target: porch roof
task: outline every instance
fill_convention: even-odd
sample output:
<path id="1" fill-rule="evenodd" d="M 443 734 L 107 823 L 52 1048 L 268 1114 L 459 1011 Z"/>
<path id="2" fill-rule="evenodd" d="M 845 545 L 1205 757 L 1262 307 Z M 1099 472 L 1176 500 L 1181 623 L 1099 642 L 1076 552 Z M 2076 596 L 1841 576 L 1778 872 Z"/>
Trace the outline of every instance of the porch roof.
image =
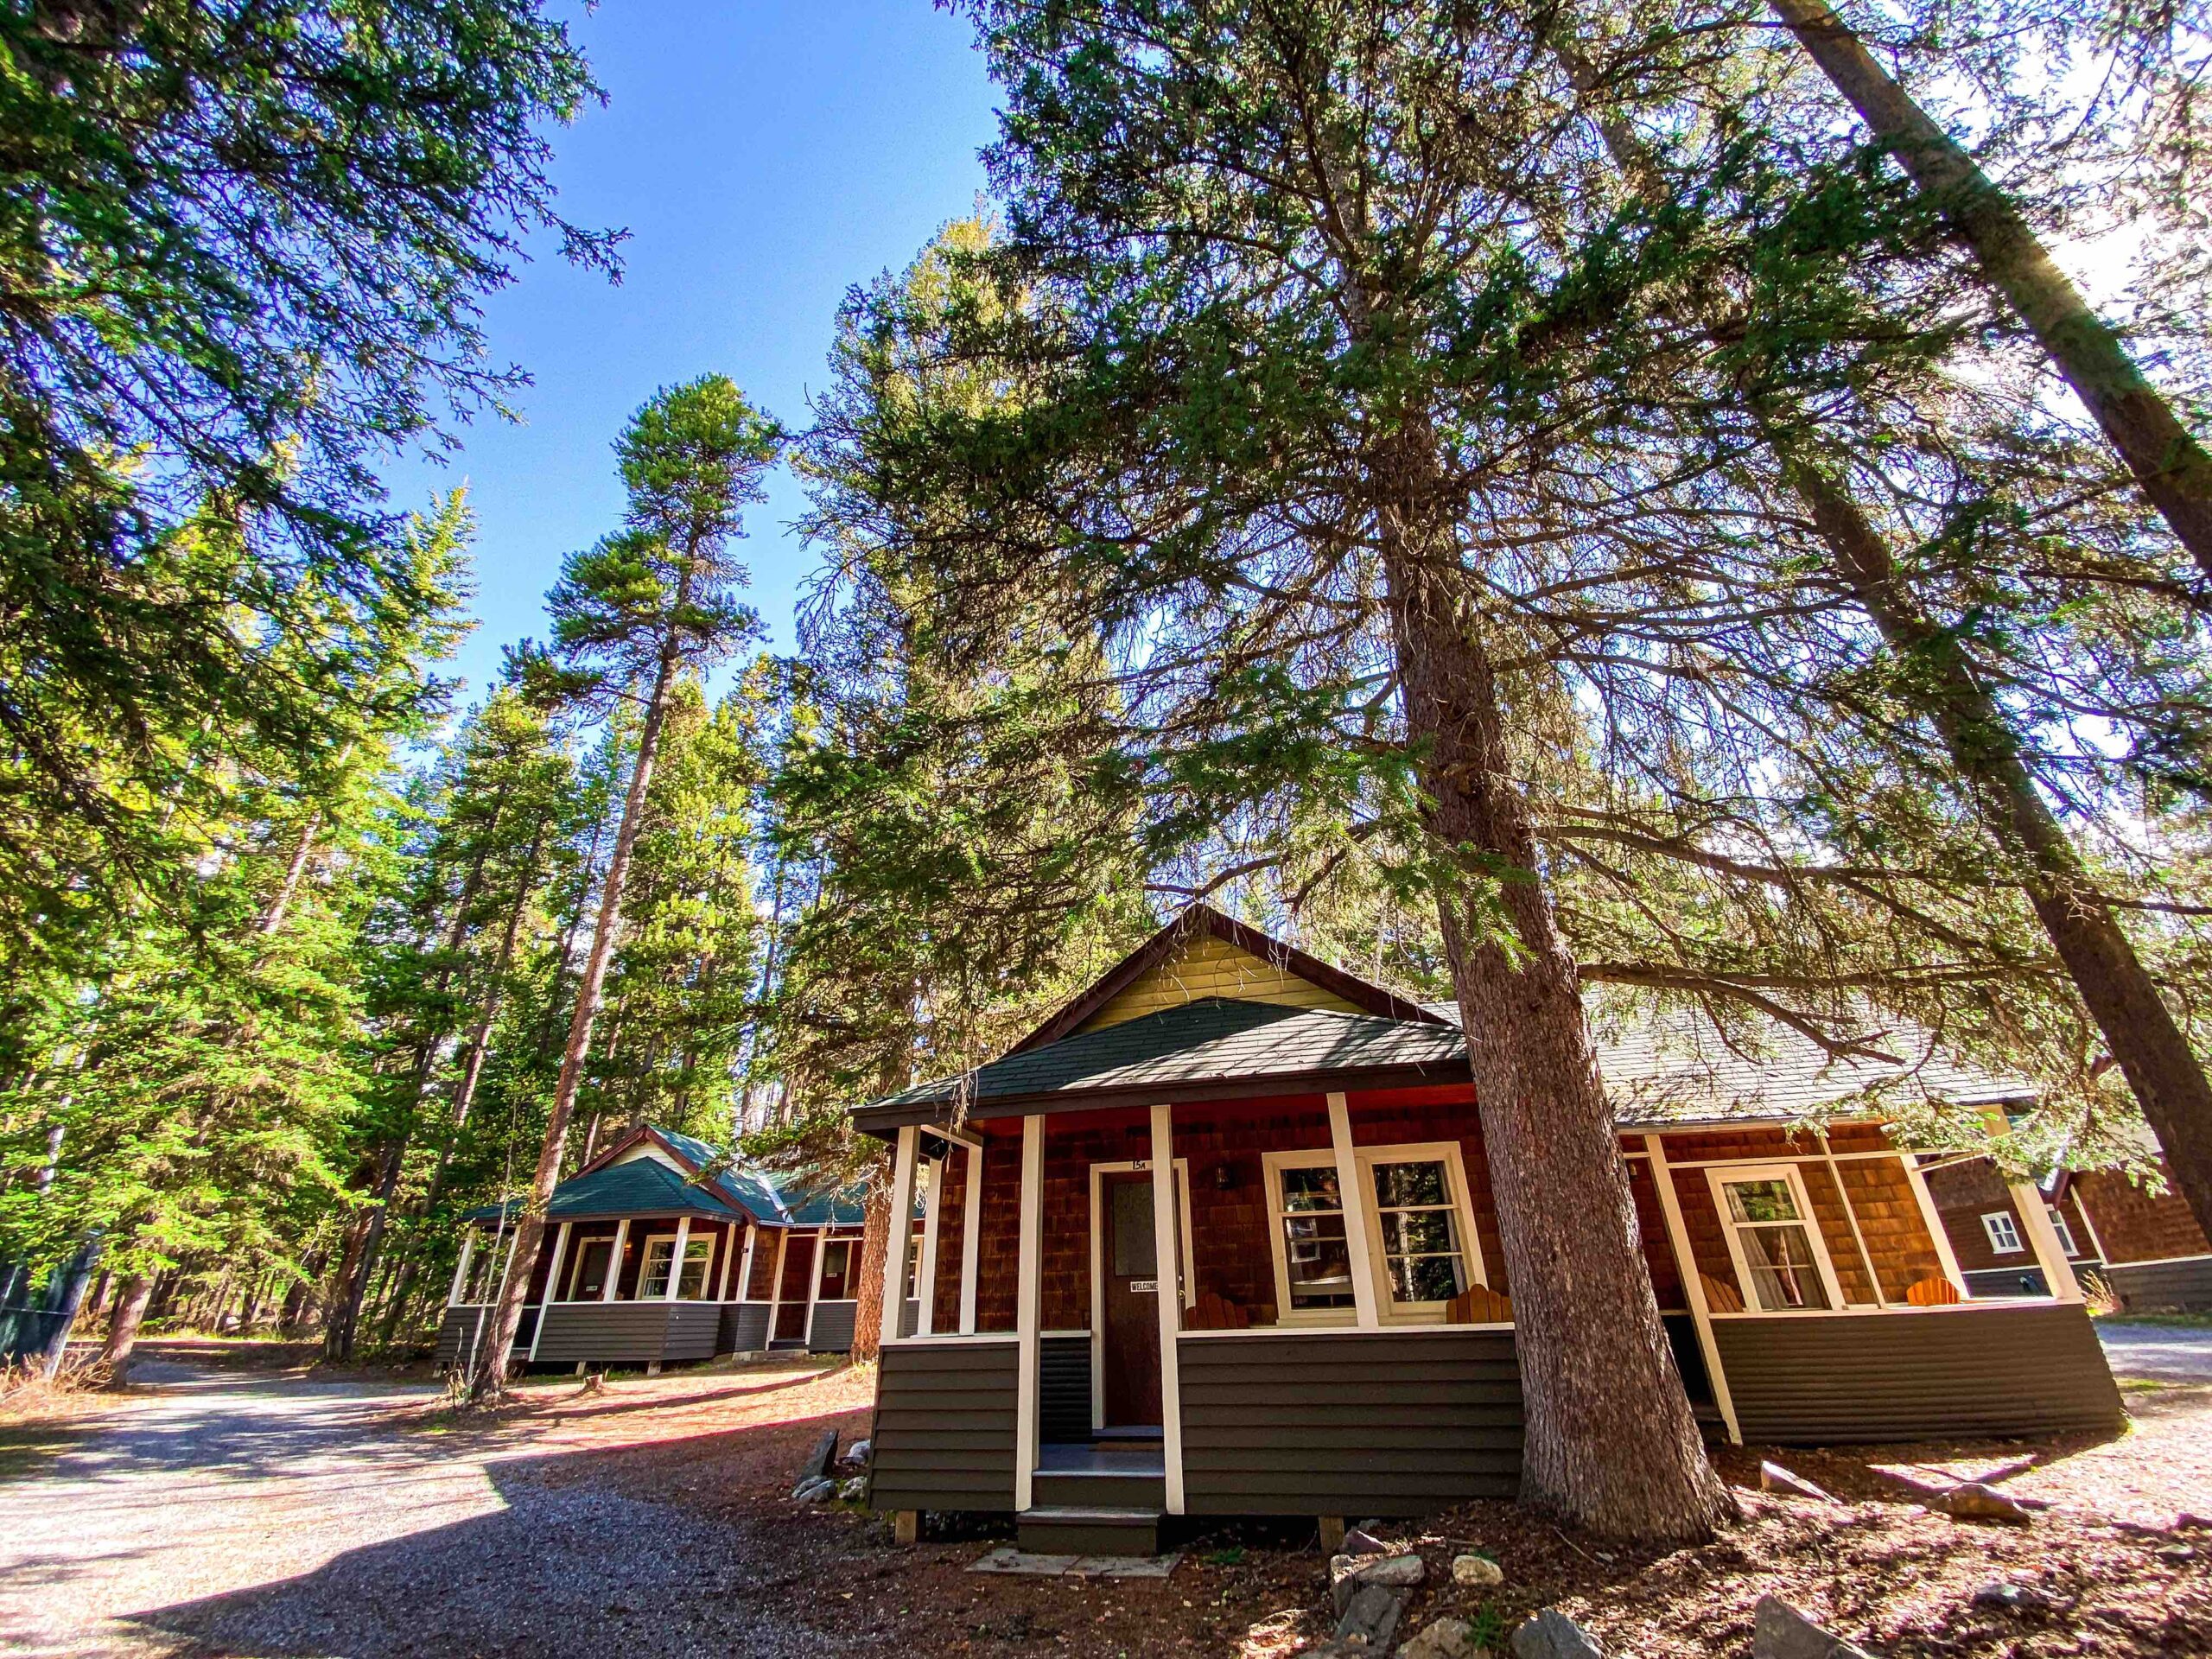
<path id="1" fill-rule="evenodd" d="M 548 1211 L 548 1220 L 557 1222 L 688 1214 L 718 1220 L 744 1222 L 746 1216 L 705 1188 L 689 1182 L 680 1172 L 655 1159 L 643 1158 L 601 1167 L 560 1184 L 555 1190 Z M 501 1218 L 502 1206 L 495 1204 L 468 1211 L 467 1220 L 494 1223 Z"/>
<path id="2" fill-rule="evenodd" d="M 1466 1080 L 1470 1074 L 1461 1033 L 1450 1024 L 1206 997 L 1011 1054 L 962 1076 L 918 1085 L 855 1111 L 856 1124 L 877 1134 L 905 1124 L 932 1122 L 957 1100 L 965 1099 L 971 1116 L 988 1117 L 1109 1105 L 1126 1096 L 1154 1103 Z"/>

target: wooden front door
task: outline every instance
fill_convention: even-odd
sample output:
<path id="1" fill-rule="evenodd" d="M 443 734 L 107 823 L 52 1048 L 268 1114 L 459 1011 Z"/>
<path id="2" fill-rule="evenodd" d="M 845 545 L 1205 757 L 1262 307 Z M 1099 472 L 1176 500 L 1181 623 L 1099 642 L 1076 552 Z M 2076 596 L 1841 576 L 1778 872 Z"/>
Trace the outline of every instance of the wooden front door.
<path id="1" fill-rule="evenodd" d="M 1161 1273 L 1173 1274 L 1173 1245 L 1163 1252 L 1156 1241 L 1151 1174 L 1146 1171 L 1103 1173 L 1101 1176 L 1098 1216 L 1102 1300 L 1102 1428 L 1159 1427 L 1162 1420 L 1158 1285 Z"/>

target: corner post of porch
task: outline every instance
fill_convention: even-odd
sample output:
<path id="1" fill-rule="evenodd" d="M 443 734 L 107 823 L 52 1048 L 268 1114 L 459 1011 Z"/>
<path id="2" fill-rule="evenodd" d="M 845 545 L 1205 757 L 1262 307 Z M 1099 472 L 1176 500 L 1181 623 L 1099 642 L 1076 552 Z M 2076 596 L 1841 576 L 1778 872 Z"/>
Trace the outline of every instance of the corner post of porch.
<path id="1" fill-rule="evenodd" d="M 728 1222 L 722 1224 L 719 1244 L 720 1262 L 715 1300 L 717 1303 L 727 1302 L 733 1265 L 736 1254 L 737 1230 L 735 1222 Z"/>
<path id="2" fill-rule="evenodd" d="M 670 1266 L 669 1280 L 664 1300 L 672 1302 L 678 1300 L 685 1253 L 688 1247 L 690 1218 L 688 1214 L 679 1217 L 677 1230 L 673 1246 Z"/>
<path id="3" fill-rule="evenodd" d="M 2031 1181 L 2008 1182 L 2009 1191 L 2050 1294 L 2058 1303 L 2080 1304 L 2086 1300 L 2052 1223 L 2040 1187 Z"/>
<path id="4" fill-rule="evenodd" d="M 1716 1404 L 1721 1413 L 1732 1444 L 1743 1444 L 1743 1437 L 1713 1332 L 1711 1313 L 1660 1135 L 1646 1134 L 1643 1138 L 1656 1190 L 1669 1236 L 1669 1243 L 1699 1340 Z"/>
<path id="5" fill-rule="evenodd" d="M 961 1335 L 972 1335 L 976 1332 L 983 1150 L 980 1140 L 965 1147 L 965 1183 L 963 1214 L 962 1275 L 958 1329 Z"/>
<path id="6" fill-rule="evenodd" d="M 916 1334 L 925 1337 L 934 1333 L 934 1312 L 938 1258 L 939 1216 L 941 1195 L 950 1157 L 928 1160 L 925 1171 L 927 1179 L 922 1250 L 917 1280 L 918 1320 Z"/>
<path id="7" fill-rule="evenodd" d="M 465 1227 L 461 1246 L 449 1290 L 448 1305 L 449 1308 L 460 1305 L 473 1260 L 475 1241 L 476 1229 L 473 1223 Z"/>
<path id="8" fill-rule="evenodd" d="M 880 1338 L 897 1339 L 904 1335 L 904 1294 L 912 1249 L 912 1211 L 919 1145 L 919 1127 L 909 1124 L 899 1128 L 894 1154 L 884 1276 L 880 1295 Z M 817 1285 L 822 1248 L 817 1246 Z"/>
<path id="9" fill-rule="evenodd" d="M 1160 1328 L 1162 1434 L 1166 1510 L 1173 1515 L 1185 1512 L 1179 1401 L 1179 1343 L 1183 1274 L 1195 1271 L 1193 1264 L 1183 1262 L 1176 1201 L 1171 1106 L 1160 1103 L 1150 1108 L 1150 1157 L 1154 1211 L 1157 1304 Z"/>
<path id="10" fill-rule="evenodd" d="M 630 1220 L 625 1217 L 618 1219 L 617 1229 L 613 1241 L 608 1269 L 601 1300 L 610 1303 L 617 1300 L 617 1294 L 624 1262 Z"/>
<path id="11" fill-rule="evenodd" d="M 1039 1456 L 1039 1300 L 1044 1135 L 1044 1116 L 1033 1114 L 1023 1120 L 1020 1183 L 1016 1324 L 1017 1337 L 1015 1506 L 1018 1514 L 1033 1507 L 1033 1477 Z"/>
<path id="12" fill-rule="evenodd" d="M 1342 1091 L 1327 1094 L 1329 1123 L 1345 1226 L 1349 1272 L 1351 1276 L 1357 1327 L 1363 1330 L 1379 1330 L 1379 1319 L 1370 1250 L 1370 1200 L 1358 1179 L 1357 1162 L 1350 1124 L 1347 1097 Z"/>
<path id="13" fill-rule="evenodd" d="M 748 1220 L 745 1226 L 743 1255 L 738 1274 L 737 1300 L 742 1301 L 749 1300 L 756 1246 L 760 1230 L 756 1223 Z"/>
<path id="14" fill-rule="evenodd" d="M 1968 1289 L 1950 1241 L 1924 1179 L 1916 1154 L 1907 1148 L 1900 1154 L 1900 1162 L 1916 1200 L 1923 1226 L 1929 1235 L 1942 1271 L 1962 1298 L 1968 1294 Z"/>
<path id="15" fill-rule="evenodd" d="M 570 1239 L 573 1222 L 564 1221 L 558 1227 L 544 1290 L 526 1358 L 529 1362 L 535 1360 L 551 1306 L 557 1298 L 561 1274 Z"/>

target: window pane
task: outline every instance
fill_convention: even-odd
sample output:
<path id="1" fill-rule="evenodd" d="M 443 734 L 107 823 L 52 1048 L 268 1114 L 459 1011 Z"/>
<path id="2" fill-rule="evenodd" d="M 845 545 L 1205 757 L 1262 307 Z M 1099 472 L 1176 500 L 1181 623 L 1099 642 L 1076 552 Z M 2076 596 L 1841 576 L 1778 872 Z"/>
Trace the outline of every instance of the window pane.
<path id="1" fill-rule="evenodd" d="M 1389 1212 L 1379 1217 L 1386 1253 L 1395 1255 L 1453 1253 L 1460 1249 L 1454 1215 L 1447 1209 Z"/>
<path id="2" fill-rule="evenodd" d="M 1772 1311 L 1798 1308 L 1827 1308 L 1829 1304 L 1816 1268 L 1810 1243 L 1802 1225 L 1791 1225 L 1743 1228 L 1739 1234 L 1757 1300 L 1763 1309 Z"/>
<path id="3" fill-rule="evenodd" d="M 678 1294 L 681 1299 L 698 1300 L 706 1294 L 707 1275 L 712 1248 L 712 1242 L 705 1239 L 688 1240 Z"/>
<path id="4" fill-rule="evenodd" d="M 1111 1274 L 1124 1278 L 1151 1278 L 1158 1276 L 1157 1255 L 1154 1221 L 1154 1198 L 1150 1179 L 1118 1181 L 1111 1189 L 1112 1244 Z"/>
<path id="5" fill-rule="evenodd" d="M 1342 1204 L 1338 1173 L 1332 1165 L 1284 1168 L 1279 1172 L 1281 1183 L 1283 1208 L 1287 1211 L 1341 1211 Z"/>
<path id="6" fill-rule="evenodd" d="M 1411 1205 L 1444 1205 L 1451 1201 L 1443 1161 L 1432 1161 L 1376 1164 L 1372 1169 L 1377 1204 L 1382 1208 Z"/>
<path id="7" fill-rule="evenodd" d="M 1739 1223 L 1793 1222 L 1801 1219 L 1788 1181 L 1784 1179 L 1726 1183 L 1725 1189 L 1733 1219 Z"/>
<path id="8" fill-rule="evenodd" d="M 674 1240 L 668 1238 L 659 1238 L 648 1242 L 638 1296 L 642 1300 L 665 1297 L 668 1289 L 670 1267 Z"/>
<path id="9" fill-rule="evenodd" d="M 1388 1264 L 1393 1299 L 1397 1303 L 1448 1301 L 1467 1287 L 1463 1262 L 1458 1255 L 1389 1256 Z"/>
<path id="10" fill-rule="evenodd" d="M 1349 1255 L 1342 1216 L 1311 1214 L 1287 1217 L 1284 1220 L 1286 1261 L 1292 1306 L 1296 1308 L 1347 1307 L 1353 1304 Z"/>

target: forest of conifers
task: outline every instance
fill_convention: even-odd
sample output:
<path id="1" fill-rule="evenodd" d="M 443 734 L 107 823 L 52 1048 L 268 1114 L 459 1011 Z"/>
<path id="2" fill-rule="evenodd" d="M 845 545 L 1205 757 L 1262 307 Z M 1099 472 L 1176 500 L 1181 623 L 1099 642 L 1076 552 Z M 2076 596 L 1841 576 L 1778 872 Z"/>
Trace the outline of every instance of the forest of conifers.
<path id="1" fill-rule="evenodd" d="M 9 10 L 0 400 L 0 1254 L 36 1277 L 92 1259 L 91 1317 L 327 1333 L 334 1353 L 420 1340 L 471 1205 L 543 1190 L 623 1126 L 646 1120 L 843 1178 L 877 1167 L 840 1114 L 880 1091 L 980 1063 L 1195 896 L 1372 976 L 1462 1006 L 1500 1180 L 1537 1158 L 1571 1219 L 1618 1174 L 1584 1023 L 1669 1005 L 1749 1046 L 1777 1022 L 1843 1056 L 1917 1059 L 1930 1041 L 2039 1090 L 2008 1157 L 2139 1161 L 2145 1117 L 2176 1183 L 2212 1226 L 2205 620 L 2212 602 L 2204 15 L 2086 0 L 1649 4 L 967 0 L 1003 109 L 988 203 L 824 319 L 830 373 L 810 407 L 756 408 L 741 363 L 702 363 L 607 436 L 627 509 L 547 575 L 549 626 L 464 698 L 442 678 L 471 580 L 465 495 L 395 513 L 373 467 L 515 390 L 481 365 L 477 308 L 535 234 L 611 269 L 618 239 L 559 217 L 546 172 L 560 125 L 595 94 L 573 44 L 530 0 L 35 4 Z M 794 651 L 771 654 L 744 600 L 743 538 L 777 466 L 804 480 L 814 574 Z M 1978 1132 L 1904 1088 L 1895 1107 L 1928 1145 Z M 1490 1101 L 1529 1102 L 1534 1142 L 1499 1145 Z"/>

